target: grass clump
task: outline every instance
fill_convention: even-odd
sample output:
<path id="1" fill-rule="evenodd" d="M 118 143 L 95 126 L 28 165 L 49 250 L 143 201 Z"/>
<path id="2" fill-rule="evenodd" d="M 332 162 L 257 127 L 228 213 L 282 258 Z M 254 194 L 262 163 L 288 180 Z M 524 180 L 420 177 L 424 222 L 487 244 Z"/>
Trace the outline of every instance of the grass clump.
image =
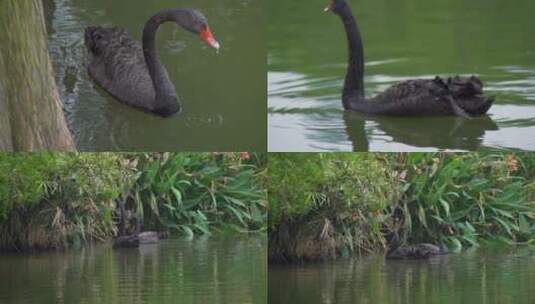
<path id="1" fill-rule="evenodd" d="M 333 252 L 324 250 L 326 244 L 331 244 L 338 255 L 344 256 L 380 250 L 388 247 L 387 236 L 396 232 L 405 243 L 429 242 L 445 243 L 457 251 L 464 246 L 478 246 L 481 242 L 498 241 L 510 244 L 533 243 L 535 238 L 535 206 L 534 197 L 535 155 L 527 153 L 469 153 L 457 154 L 447 153 L 373 154 L 278 154 L 269 157 L 269 187 L 270 217 L 269 221 L 270 255 L 273 260 L 316 259 L 318 252 Z"/>
<path id="2" fill-rule="evenodd" d="M 122 187 L 122 176 L 126 174 L 120 163 L 120 156 L 106 153 L 44 153 L 26 154 L 0 153 L 0 248 L 8 250 L 18 250 L 62 248 L 94 240 L 102 240 L 115 232 L 112 220 L 113 199 L 120 195 Z"/>
<path id="3" fill-rule="evenodd" d="M 266 164 L 265 156 L 246 153 L 164 153 L 136 156 L 139 161 L 137 177 L 128 196 L 144 219 L 147 227 L 157 229 L 165 229 L 189 235 L 199 234 L 210 234 L 212 230 L 236 232 L 265 231 L 267 200 L 262 181 Z"/>
<path id="4" fill-rule="evenodd" d="M 345 153 L 343 154 L 277 154 L 269 156 L 269 186 L 270 216 L 269 220 L 270 256 L 272 260 L 283 261 L 299 259 L 308 260 L 321 259 L 323 253 L 345 255 L 372 251 L 384 246 L 382 227 L 386 217 L 383 211 L 390 206 L 392 202 L 400 199 L 399 178 L 388 170 L 389 159 L 383 154 L 363 154 Z"/>
<path id="5" fill-rule="evenodd" d="M 22 154 L 0 153 L 0 250 L 20 251 L 77 247 L 95 241 L 104 241 L 116 235 L 119 219 L 118 202 L 126 202 L 129 214 L 135 213 L 144 218 L 144 229 L 167 230 L 185 235 L 208 234 L 215 232 L 238 232 L 265 231 L 267 200 L 264 188 L 266 164 L 266 157 L 262 154 L 238 153 L 46 153 Z"/>
<path id="6" fill-rule="evenodd" d="M 407 238 L 413 241 L 422 241 L 445 242 L 456 248 L 466 245 L 476 246 L 482 241 L 499 241 L 511 244 L 532 241 L 535 234 L 535 202 L 533 198 L 533 156 L 528 154 L 492 153 L 470 153 L 468 154 L 409 154 L 399 161 L 403 162 L 407 178 L 404 182 L 405 196 L 400 205 L 404 211 L 404 231 Z"/>

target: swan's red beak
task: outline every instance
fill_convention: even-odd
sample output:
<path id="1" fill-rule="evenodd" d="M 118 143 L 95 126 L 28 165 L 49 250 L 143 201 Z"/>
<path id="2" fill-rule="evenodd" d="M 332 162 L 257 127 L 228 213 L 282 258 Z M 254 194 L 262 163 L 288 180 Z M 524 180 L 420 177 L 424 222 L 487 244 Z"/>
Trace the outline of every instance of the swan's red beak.
<path id="1" fill-rule="evenodd" d="M 200 33 L 199 35 L 201 39 L 202 40 L 210 46 L 216 49 L 217 50 L 219 50 L 220 46 L 220 45 L 214 37 L 208 26 L 206 26 Z"/>

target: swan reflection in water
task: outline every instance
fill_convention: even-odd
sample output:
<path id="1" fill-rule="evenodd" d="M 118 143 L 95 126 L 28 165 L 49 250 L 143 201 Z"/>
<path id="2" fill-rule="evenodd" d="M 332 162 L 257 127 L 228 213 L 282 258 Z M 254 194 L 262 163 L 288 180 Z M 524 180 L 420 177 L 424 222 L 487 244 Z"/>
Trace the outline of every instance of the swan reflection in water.
<path id="1" fill-rule="evenodd" d="M 482 145 L 485 133 L 488 131 L 494 131 L 499 129 L 497 124 L 488 116 L 484 116 L 469 119 L 457 117 L 411 118 L 373 117 L 367 116 L 360 113 L 346 111 L 342 114 L 348 138 L 351 142 L 353 151 L 370 151 L 370 145 L 366 128 L 366 122 L 375 124 L 374 128 L 384 132 L 384 134 L 392 138 L 390 141 L 409 145 L 417 147 L 426 148 L 474 151 L 479 149 Z"/>

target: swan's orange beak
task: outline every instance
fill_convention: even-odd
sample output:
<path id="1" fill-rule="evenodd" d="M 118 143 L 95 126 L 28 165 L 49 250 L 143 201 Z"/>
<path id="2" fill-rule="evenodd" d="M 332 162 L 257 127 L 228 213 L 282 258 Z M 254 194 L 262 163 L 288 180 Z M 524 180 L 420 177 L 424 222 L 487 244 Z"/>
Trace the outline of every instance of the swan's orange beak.
<path id="1" fill-rule="evenodd" d="M 214 37 L 208 26 L 206 26 L 200 33 L 199 35 L 201 40 L 202 40 L 210 46 L 216 49 L 217 50 L 219 50 L 220 46 L 220 45 Z"/>

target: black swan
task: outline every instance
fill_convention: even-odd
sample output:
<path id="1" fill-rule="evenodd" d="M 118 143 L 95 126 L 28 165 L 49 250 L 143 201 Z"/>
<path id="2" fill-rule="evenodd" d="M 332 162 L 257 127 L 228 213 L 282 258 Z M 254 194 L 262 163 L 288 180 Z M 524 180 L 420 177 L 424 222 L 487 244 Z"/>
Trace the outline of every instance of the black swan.
<path id="1" fill-rule="evenodd" d="M 388 259 L 426 259 L 438 255 L 444 255 L 449 253 L 447 246 L 442 244 L 438 246 L 433 244 L 423 243 L 412 245 L 401 245 L 398 237 L 395 233 L 391 241 L 390 248 L 387 252 L 386 257 Z"/>
<path id="2" fill-rule="evenodd" d="M 117 27 L 105 28 L 98 26 L 87 27 L 85 31 L 85 44 L 90 55 L 88 70 L 90 77 L 100 86 L 110 94 L 123 103 L 165 117 L 180 111 L 180 106 L 174 85 L 170 80 L 167 71 L 160 61 L 158 57 L 155 45 L 155 37 L 157 30 L 162 23 L 170 21 L 174 22 L 186 30 L 198 35 L 205 42 L 210 46 L 218 50 L 220 45 L 213 36 L 204 15 L 196 10 L 186 9 L 167 9 L 159 12 L 150 18 L 145 25 L 142 38 L 142 45 L 131 37 L 125 29 Z"/>
<path id="3" fill-rule="evenodd" d="M 332 12 L 340 17 L 344 25 L 347 37 L 349 49 L 349 62 L 342 95 L 342 100 L 345 110 L 362 112 L 367 114 L 397 116 L 420 116 L 443 115 L 456 115 L 466 117 L 472 117 L 484 115 L 492 105 L 494 98 L 483 95 L 483 85 L 480 79 L 474 76 L 470 77 L 462 77 L 456 76 L 445 80 L 437 76 L 435 79 L 418 79 L 405 81 L 393 86 L 382 93 L 372 98 L 365 98 L 363 77 L 364 73 L 364 59 L 363 44 L 358 26 L 349 6 L 345 0 L 332 0 L 324 10 Z"/>
<path id="4" fill-rule="evenodd" d="M 164 231 L 155 232 L 157 231 L 147 231 L 145 232 L 136 233 L 132 235 L 126 235 L 118 236 L 114 241 L 114 248 L 131 248 L 138 247 L 142 244 L 151 244 L 158 243 L 162 239 L 167 238 L 169 234 Z"/>
<path id="5" fill-rule="evenodd" d="M 169 237 L 169 232 L 165 231 L 149 231 L 141 232 L 143 224 L 142 223 L 142 219 L 138 216 L 133 216 L 128 222 L 134 225 L 134 230 L 132 234 L 128 235 L 126 231 L 127 221 L 127 212 L 125 206 L 126 202 L 124 200 L 118 202 L 118 207 L 120 216 L 119 229 L 119 235 L 115 238 L 113 248 L 130 248 L 139 247 L 140 244 L 150 244 L 159 242 L 159 240 L 164 239 Z"/>

